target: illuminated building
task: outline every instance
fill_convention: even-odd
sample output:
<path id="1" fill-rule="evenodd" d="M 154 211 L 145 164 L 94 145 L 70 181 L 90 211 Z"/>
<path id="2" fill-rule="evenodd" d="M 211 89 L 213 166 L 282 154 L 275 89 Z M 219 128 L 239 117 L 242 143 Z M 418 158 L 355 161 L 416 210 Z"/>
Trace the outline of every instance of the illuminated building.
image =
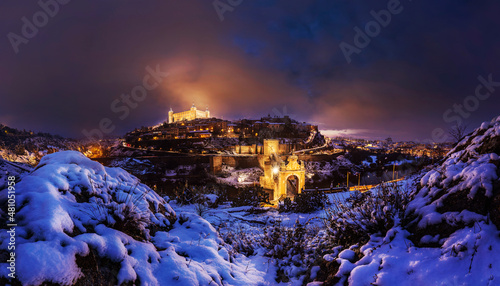
<path id="1" fill-rule="evenodd" d="M 176 113 L 175 114 L 171 108 L 169 112 L 168 113 L 168 123 L 173 123 L 181 121 L 189 121 L 197 119 L 206 118 L 210 118 L 210 112 L 207 107 L 206 111 L 199 110 L 195 107 L 194 103 L 190 110 Z"/>

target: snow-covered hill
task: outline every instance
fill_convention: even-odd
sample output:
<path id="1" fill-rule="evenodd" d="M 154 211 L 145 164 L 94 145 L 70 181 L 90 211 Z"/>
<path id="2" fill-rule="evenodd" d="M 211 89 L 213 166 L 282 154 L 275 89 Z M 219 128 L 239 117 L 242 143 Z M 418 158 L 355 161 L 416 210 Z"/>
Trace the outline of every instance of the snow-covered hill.
<path id="1" fill-rule="evenodd" d="M 407 210 L 412 220 L 408 225 L 415 233 L 414 241 L 423 245 L 437 243 L 458 229 L 476 224 L 480 222 L 487 222 L 491 219 L 496 226 L 500 228 L 500 167 L 500 116 L 489 123 L 484 123 L 477 129 L 458 143 L 456 147 L 449 152 L 442 165 L 427 173 L 421 180 L 421 188 Z"/>
<path id="2" fill-rule="evenodd" d="M 1 190 L 7 187 L 7 180 L 9 176 L 14 176 L 18 182 L 25 174 L 26 174 L 32 171 L 34 169 L 30 165 L 21 163 L 7 161 L 2 159 L 0 159 L 0 190 Z"/>
<path id="3" fill-rule="evenodd" d="M 36 166 L 42 157 L 51 153 L 70 150 L 83 152 L 87 157 L 96 158 L 114 156 L 126 156 L 130 155 L 141 154 L 141 152 L 133 152 L 126 148 L 121 148 L 121 141 L 117 139 L 108 139 L 96 141 L 85 139 L 80 140 L 72 139 L 46 133 L 35 133 L 31 131 L 20 130 L 0 124 L 0 158 L 12 162 L 28 164 L 32 166 Z"/>
<path id="4" fill-rule="evenodd" d="M 230 246 L 226 246 L 213 227 L 206 220 L 192 213 L 176 213 L 165 200 L 136 178 L 119 168 L 107 168 L 75 151 L 64 151 L 45 156 L 31 174 L 27 175 L 16 185 L 17 205 L 15 236 L 15 278 L 24 285 L 40 285 L 45 282 L 66 285 L 96 285 L 129 283 L 139 285 L 208 285 L 213 283 L 220 285 L 255 285 L 262 281 L 262 277 L 243 257 L 233 254 Z M 1 243 L 0 284 L 7 284 L 10 271 L 6 262 L 10 254 L 8 247 L 10 233 L 3 229 L 0 234 Z M 7 189 L 2 189 L 2 196 L 6 195 Z"/>
<path id="5" fill-rule="evenodd" d="M 497 254 L 500 250 L 500 167 L 500 116 L 485 124 L 463 139 L 454 149 L 450 151 L 442 164 L 423 175 L 404 214 L 395 217 L 395 225 L 385 233 L 374 233 L 366 244 L 360 245 L 353 241 L 350 248 L 335 247 L 330 253 L 324 256 L 322 265 L 315 269 L 323 282 L 327 279 L 327 284 L 346 285 L 500 285 L 500 259 Z M 359 220 L 359 226 L 363 226 L 364 222 Z M 380 215 L 372 212 L 372 217 Z M 313 281 L 310 285 L 320 285 Z"/>

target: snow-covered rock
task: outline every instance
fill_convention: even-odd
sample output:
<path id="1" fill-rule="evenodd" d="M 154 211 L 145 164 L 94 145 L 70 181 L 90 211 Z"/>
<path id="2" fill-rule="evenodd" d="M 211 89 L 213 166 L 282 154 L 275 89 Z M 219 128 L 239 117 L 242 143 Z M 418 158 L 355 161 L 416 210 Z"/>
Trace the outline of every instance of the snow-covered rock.
<path id="1" fill-rule="evenodd" d="M 428 239 L 420 240 L 428 235 L 433 236 L 439 235 L 444 238 L 465 225 L 469 226 L 480 221 L 486 221 L 489 214 L 496 225 L 500 228 L 500 183 L 499 179 L 500 171 L 500 161 L 499 157 L 500 151 L 500 116 L 488 123 L 484 123 L 477 129 L 458 143 L 456 147 L 449 152 L 442 165 L 432 170 L 423 176 L 420 183 L 421 187 L 407 209 L 408 216 L 414 220 L 410 222 L 410 230 L 415 233 L 416 238 L 424 244 Z M 435 239 L 427 241 L 434 243 Z"/>
<path id="2" fill-rule="evenodd" d="M 24 285 L 39 285 L 49 282 L 65 285 L 90 285 L 132 283 L 138 285 L 223 285 L 255 285 L 262 280 L 253 267 L 230 255 L 230 247 L 225 245 L 213 227 L 205 220 L 194 214 L 176 214 L 166 201 L 136 178 L 120 168 L 107 168 L 75 151 L 64 151 L 44 156 L 33 172 L 23 178 L 16 186 L 17 206 L 15 234 L 16 279 Z M 0 233 L 0 254 L 8 256 L 9 233 L 5 230 Z M 6 283 L 10 272 L 4 259 L 0 265 L 0 283 Z"/>
<path id="3" fill-rule="evenodd" d="M 442 164 L 422 175 L 403 216 L 387 233 L 378 233 L 371 235 L 370 240 L 359 248 L 363 255 L 358 260 L 354 259 L 352 249 L 324 256 L 320 269 L 314 273 L 328 283 L 338 285 L 500 285 L 500 260 L 495 253 L 500 247 L 499 231 L 500 227 L 500 116 L 488 123 L 484 123 L 461 141 L 447 155 Z"/>
<path id="4" fill-rule="evenodd" d="M 20 163 L 7 161 L 2 159 L 0 159 L 0 190 L 1 190 L 7 187 L 7 185 L 8 177 L 11 176 L 15 177 L 16 181 L 18 181 L 25 175 L 33 170 L 33 169 L 34 168 L 27 164 Z"/>

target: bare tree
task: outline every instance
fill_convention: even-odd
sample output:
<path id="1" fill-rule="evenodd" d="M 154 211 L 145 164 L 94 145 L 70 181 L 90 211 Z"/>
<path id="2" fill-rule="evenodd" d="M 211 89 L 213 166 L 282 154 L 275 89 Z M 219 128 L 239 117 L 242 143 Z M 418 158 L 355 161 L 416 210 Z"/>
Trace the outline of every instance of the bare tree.
<path id="1" fill-rule="evenodd" d="M 467 125 L 463 124 L 458 124 L 458 123 L 449 129 L 449 133 L 450 135 L 454 141 L 454 143 L 457 143 L 465 137 L 466 133 Z"/>

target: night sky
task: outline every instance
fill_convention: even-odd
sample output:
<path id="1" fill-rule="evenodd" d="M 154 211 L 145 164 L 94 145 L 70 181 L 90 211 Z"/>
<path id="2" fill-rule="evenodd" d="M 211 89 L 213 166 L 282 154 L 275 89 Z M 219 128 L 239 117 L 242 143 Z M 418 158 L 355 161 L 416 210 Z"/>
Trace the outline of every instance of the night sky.
<path id="1" fill-rule="evenodd" d="M 13 127 L 53 133 L 71 137 L 83 137 L 82 130 L 99 129 L 99 122 L 105 117 L 115 128 L 110 134 L 122 135 L 136 127 L 153 125 L 165 120 L 170 106 L 176 111 L 186 110 L 194 103 L 203 111 L 207 105 L 214 116 L 225 119 L 256 118 L 263 116 L 288 114 L 299 120 L 318 124 L 327 135 L 340 134 L 356 137 L 384 139 L 389 136 L 396 140 L 442 140 L 439 128 L 445 130 L 462 121 L 472 129 L 500 113 L 500 2 L 463 0 L 347 1 L 240 0 L 140 1 L 63 1 L 55 7 L 55 0 L 42 0 L 51 16 L 35 1 L 3 0 L 0 5 L 0 122 Z M 150 89 L 142 95 L 144 80 Z M 35 22 L 36 32 L 25 27 Z M 127 96 L 136 91 L 139 101 Z M 375 25 L 375 13 L 382 23 Z M 345 46 L 351 52 L 347 61 Z M 150 72 L 156 69 L 155 78 Z"/>

